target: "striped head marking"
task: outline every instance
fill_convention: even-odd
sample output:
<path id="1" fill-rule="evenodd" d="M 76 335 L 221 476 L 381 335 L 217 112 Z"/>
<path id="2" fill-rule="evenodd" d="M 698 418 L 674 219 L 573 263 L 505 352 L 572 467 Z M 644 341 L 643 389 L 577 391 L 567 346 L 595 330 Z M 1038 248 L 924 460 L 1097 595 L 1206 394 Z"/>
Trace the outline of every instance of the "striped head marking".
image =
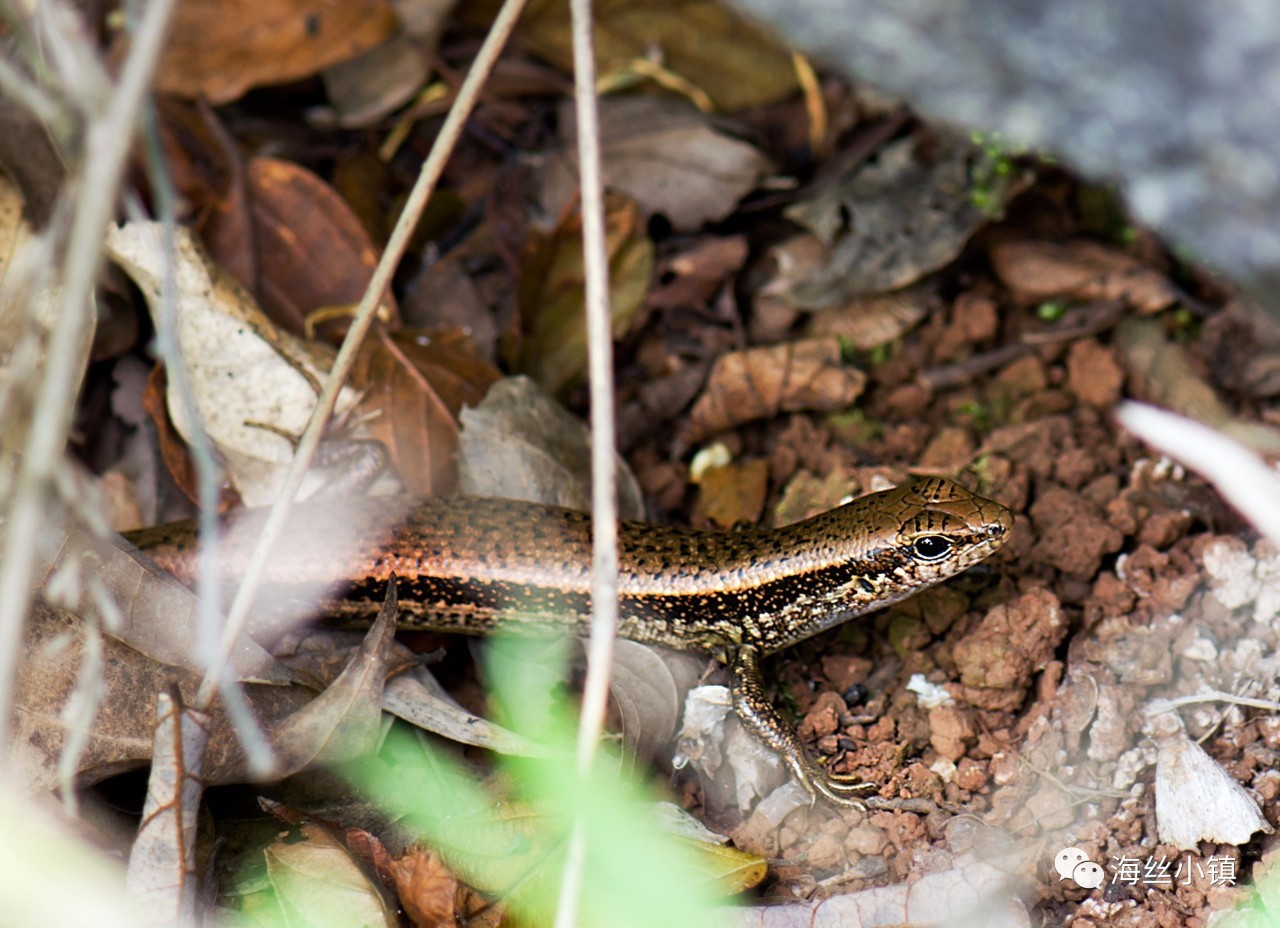
<path id="1" fill-rule="evenodd" d="M 897 532 L 893 542 L 896 549 L 905 555 L 904 568 L 920 586 L 929 585 L 956 574 L 981 561 L 1004 545 L 1013 526 L 1013 514 L 1000 504 L 977 495 L 956 483 L 940 478 L 923 479 L 885 495 L 885 507 L 896 507 Z"/>

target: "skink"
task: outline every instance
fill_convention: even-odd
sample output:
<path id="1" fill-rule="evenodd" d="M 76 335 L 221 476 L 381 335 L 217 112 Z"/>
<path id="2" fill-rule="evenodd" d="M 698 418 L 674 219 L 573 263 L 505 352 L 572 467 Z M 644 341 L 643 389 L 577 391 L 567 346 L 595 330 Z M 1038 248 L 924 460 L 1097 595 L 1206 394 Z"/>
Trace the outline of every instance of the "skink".
<path id="1" fill-rule="evenodd" d="M 807 756 L 798 738 L 767 701 L 760 679 L 759 659 L 849 620 L 906 598 L 983 560 L 1003 545 L 1014 523 L 1011 511 L 948 480 L 931 478 L 856 499 L 838 508 L 784 528 L 706 532 L 635 522 L 619 524 L 620 635 L 636 641 L 715 656 L 731 668 L 734 711 L 759 739 L 779 753 L 806 789 L 840 804 L 861 805 L 852 793 L 866 785 L 828 773 Z M 289 596 L 292 589 L 312 600 L 323 589 L 317 612 L 344 624 L 369 620 L 378 611 L 391 577 L 397 578 L 403 627 L 486 636 L 501 625 L 587 633 L 590 611 L 591 518 L 586 514 L 550 506 L 496 499 L 458 497 L 409 501 L 391 496 L 337 504 L 299 503 L 264 580 L 275 595 Z M 198 555 L 194 523 L 185 522 L 130 533 L 130 540 L 184 583 L 193 583 Z M 266 514 L 248 509 L 223 521 L 231 542 L 220 549 L 223 579 L 231 584 L 243 573 L 249 546 Z"/>

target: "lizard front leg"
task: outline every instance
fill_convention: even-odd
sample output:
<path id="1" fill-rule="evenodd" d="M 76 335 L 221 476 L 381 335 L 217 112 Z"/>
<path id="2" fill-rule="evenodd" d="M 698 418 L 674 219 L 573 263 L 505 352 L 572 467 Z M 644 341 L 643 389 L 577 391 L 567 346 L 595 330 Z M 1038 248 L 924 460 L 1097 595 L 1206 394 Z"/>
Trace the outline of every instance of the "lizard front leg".
<path id="1" fill-rule="evenodd" d="M 819 795 L 838 805 L 865 809 L 865 805 L 852 793 L 873 788 L 876 784 L 859 782 L 854 777 L 829 773 L 809 757 L 794 730 L 784 721 L 766 698 L 761 681 L 758 649 L 750 645 L 740 645 L 733 653 L 729 663 L 732 674 L 732 699 L 735 712 L 750 732 L 759 740 L 782 758 L 803 787 L 815 800 Z"/>

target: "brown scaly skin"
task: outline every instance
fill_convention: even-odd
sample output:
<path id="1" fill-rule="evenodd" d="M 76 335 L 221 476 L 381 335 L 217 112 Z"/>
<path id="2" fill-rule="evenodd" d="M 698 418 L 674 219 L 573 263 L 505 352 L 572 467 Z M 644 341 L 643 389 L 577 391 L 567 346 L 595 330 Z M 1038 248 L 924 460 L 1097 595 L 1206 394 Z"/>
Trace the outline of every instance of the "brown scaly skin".
<path id="1" fill-rule="evenodd" d="M 806 756 L 797 738 L 763 696 L 758 660 L 850 619 L 894 603 L 977 564 L 1003 545 L 1013 524 L 1012 512 L 948 480 L 932 478 L 857 499 L 836 509 L 780 529 L 749 529 L 717 534 L 628 521 L 619 524 L 619 635 L 636 641 L 717 656 L 732 668 L 735 712 L 759 739 L 779 753 L 810 793 L 841 804 L 861 805 L 848 793 L 865 785 L 828 775 Z M 339 503 L 307 503 L 297 507 L 263 581 L 275 594 L 288 596 L 291 586 L 311 600 L 317 588 L 330 590 L 316 607 L 329 620 L 352 625 L 375 617 L 392 575 L 397 579 L 403 627 L 485 636 L 498 627 L 551 628 L 586 635 L 590 611 L 591 520 L 587 514 L 550 506 L 496 499 L 455 497 L 440 499 L 373 498 Z M 192 522 L 139 531 L 127 536 L 160 566 L 188 584 L 193 581 L 197 552 Z M 238 579 L 265 513 L 249 509 L 224 521 L 230 540 L 221 547 L 221 571 L 228 584 Z"/>

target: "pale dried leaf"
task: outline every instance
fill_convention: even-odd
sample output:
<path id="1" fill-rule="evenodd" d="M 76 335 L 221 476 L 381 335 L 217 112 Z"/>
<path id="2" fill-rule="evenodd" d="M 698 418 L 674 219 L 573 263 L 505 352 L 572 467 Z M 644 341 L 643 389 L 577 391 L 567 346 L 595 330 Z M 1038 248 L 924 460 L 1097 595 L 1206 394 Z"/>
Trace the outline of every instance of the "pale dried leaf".
<path id="1" fill-rule="evenodd" d="M 540 756 L 546 752 L 524 738 L 488 720 L 467 712 L 452 699 L 424 668 L 414 673 L 401 674 L 387 682 L 383 695 L 382 709 L 424 730 L 459 743 L 473 745 L 504 754 L 527 756 Z"/>
<path id="2" fill-rule="evenodd" d="M 526 377 L 509 377 L 495 384 L 480 404 L 461 413 L 459 484 L 463 493 L 540 502 L 586 511 L 591 508 L 589 429 Z M 617 473 L 620 516 L 632 519 L 644 519 L 643 495 L 636 478 L 619 455 Z"/>
<path id="3" fill-rule="evenodd" d="M 1232 776 L 1197 743 L 1189 738 L 1181 721 L 1174 711 L 1158 713 L 1149 722 L 1157 748 L 1154 790 L 1156 818 L 1160 842 L 1187 851 L 1197 851 L 1201 841 L 1240 846 L 1248 843 L 1256 833 L 1270 834 L 1274 830 L 1259 810 L 1258 803 Z"/>
<path id="4" fill-rule="evenodd" d="M 189 369 L 199 422 L 217 447 L 231 479 L 243 499 L 250 505 L 270 504 L 294 450 L 290 440 L 258 425 L 269 425 L 289 435 L 299 435 L 307 423 L 316 400 L 316 388 L 332 361 L 332 351 L 316 343 L 309 343 L 276 329 L 263 315 L 246 291 L 210 262 L 187 229 L 175 229 L 174 275 L 177 287 L 177 329 L 179 348 Z M 108 230 L 107 251 L 139 285 L 154 316 L 161 311 L 160 296 L 166 261 L 162 224 L 139 222 Z M 177 429 L 188 441 L 198 424 L 188 421 L 170 380 L 168 410 Z M 357 397 L 347 388 L 338 399 L 338 413 L 345 411 Z"/>
<path id="5" fill-rule="evenodd" d="M 197 882 L 195 871 L 196 822 L 203 792 L 203 763 L 210 730 L 208 714 L 185 706 L 169 692 L 157 693 L 155 716 L 155 738 L 148 789 L 138 834 L 130 853 L 126 884 L 147 909 L 150 917 L 157 924 L 187 923 L 195 914 Z"/>
<path id="6" fill-rule="evenodd" d="M 395 913 L 387 906 L 376 886 L 348 851 L 319 826 L 308 824 L 302 826 L 303 841 L 284 840 L 274 843 L 264 851 L 267 876 L 275 893 L 275 899 L 283 923 L 305 925 L 352 925 L 393 928 L 398 925 Z"/>
<path id="7" fill-rule="evenodd" d="M 768 159 L 752 145 L 717 130 L 708 117 L 682 101 L 670 96 L 608 97 L 600 101 L 601 152 L 604 183 L 608 189 L 623 193 L 635 200 L 645 212 L 665 215 L 676 229 L 686 231 L 726 218 L 769 168 Z M 561 154 L 549 164 L 543 194 L 543 206 L 556 215 L 577 195 L 579 185 L 577 165 L 576 123 L 572 115 L 572 101 L 564 101 L 560 108 Z"/>
<path id="8" fill-rule="evenodd" d="M 717 359 L 703 394 L 695 404 L 679 433 L 679 440 L 687 445 L 747 422 L 775 416 L 781 412 L 832 411 L 848 407 L 858 398 L 865 386 L 866 374 L 842 362 L 840 340 L 833 338 L 816 338 L 726 354 Z"/>

